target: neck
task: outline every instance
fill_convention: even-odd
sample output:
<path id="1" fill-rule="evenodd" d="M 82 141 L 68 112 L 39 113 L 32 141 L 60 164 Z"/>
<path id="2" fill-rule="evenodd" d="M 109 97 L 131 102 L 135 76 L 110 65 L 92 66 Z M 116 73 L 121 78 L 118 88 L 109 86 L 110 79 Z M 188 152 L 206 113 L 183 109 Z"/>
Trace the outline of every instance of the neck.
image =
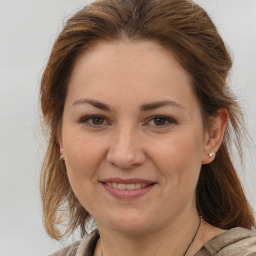
<path id="1" fill-rule="evenodd" d="M 101 238 L 99 243 L 97 256 L 116 256 L 120 255 L 125 256 L 133 256 L 137 255 L 144 256 L 166 256 L 164 255 L 172 256 L 183 255 L 190 256 L 192 252 L 195 253 L 199 250 L 201 245 L 196 242 L 196 236 L 194 241 L 192 242 L 198 228 L 200 220 L 199 215 L 195 214 L 187 217 L 183 222 L 179 217 L 174 223 L 176 224 L 166 226 L 158 231 L 142 234 L 130 234 L 126 232 L 119 232 L 111 230 L 102 229 L 100 225 L 98 225 Z M 195 242 L 197 246 L 193 246 Z"/>

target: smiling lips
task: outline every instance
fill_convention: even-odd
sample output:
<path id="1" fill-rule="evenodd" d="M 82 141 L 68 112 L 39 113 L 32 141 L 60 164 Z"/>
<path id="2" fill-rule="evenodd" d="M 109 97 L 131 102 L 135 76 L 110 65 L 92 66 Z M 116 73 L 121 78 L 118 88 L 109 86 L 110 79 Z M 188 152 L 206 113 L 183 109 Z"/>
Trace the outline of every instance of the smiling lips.
<path id="1" fill-rule="evenodd" d="M 134 179 L 130 179 L 126 180 L 118 178 L 113 178 L 115 179 L 108 179 L 101 182 L 103 186 L 107 191 L 109 193 L 116 198 L 120 199 L 129 200 L 135 199 L 140 197 L 144 195 L 152 189 L 156 183 L 151 181 L 146 180 Z"/>
<path id="2" fill-rule="evenodd" d="M 105 184 L 108 186 L 116 189 L 123 190 L 131 190 L 144 188 L 148 186 L 147 184 L 143 183 L 126 184 L 118 183 L 109 183 L 109 182 Z"/>

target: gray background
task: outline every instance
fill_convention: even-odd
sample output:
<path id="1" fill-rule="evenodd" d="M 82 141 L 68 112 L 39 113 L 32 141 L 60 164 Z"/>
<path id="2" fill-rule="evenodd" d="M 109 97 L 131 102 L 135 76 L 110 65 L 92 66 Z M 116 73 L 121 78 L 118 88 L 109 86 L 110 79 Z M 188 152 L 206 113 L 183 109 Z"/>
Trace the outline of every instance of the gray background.
<path id="1" fill-rule="evenodd" d="M 52 45 L 65 20 L 89 1 L 75 0 L 46 0 L 42 1 L 36 0 L 0 0 L 0 150 L 0 256 L 24 256 L 43 256 L 71 242 L 75 237 L 61 243 L 49 239 L 44 231 L 41 219 L 41 205 L 39 193 L 39 173 L 45 147 L 44 140 L 40 128 L 40 110 L 38 102 L 40 78 L 47 61 Z M 233 55 L 234 63 L 230 78 L 230 82 L 239 99 L 246 113 L 246 118 L 253 141 L 246 146 L 246 157 L 245 164 L 241 169 L 240 175 L 246 189 L 249 199 L 256 210 L 256 164 L 255 160 L 256 154 L 256 70 L 256 0 L 197 0 L 208 12 L 213 19 Z"/>

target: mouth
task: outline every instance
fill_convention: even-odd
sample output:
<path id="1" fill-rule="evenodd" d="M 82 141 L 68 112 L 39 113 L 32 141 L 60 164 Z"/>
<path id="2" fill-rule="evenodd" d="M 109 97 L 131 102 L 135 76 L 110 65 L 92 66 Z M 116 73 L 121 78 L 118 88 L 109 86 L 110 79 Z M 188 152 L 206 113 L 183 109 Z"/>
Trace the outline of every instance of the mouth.
<path id="1" fill-rule="evenodd" d="M 104 182 L 102 183 L 111 188 L 112 188 L 120 190 L 133 190 L 145 188 L 149 186 L 151 186 L 155 183 L 150 184 L 142 183 L 134 183 L 128 184 L 122 183 L 108 182 Z"/>
<path id="2" fill-rule="evenodd" d="M 117 178 L 113 178 L 115 179 L 109 179 L 102 181 L 101 182 L 101 183 L 108 193 L 114 197 L 119 199 L 128 200 L 136 199 L 143 196 L 144 195 L 152 190 L 152 188 L 158 183 L 146 180 L 132 179 L 125 180 Z"/>

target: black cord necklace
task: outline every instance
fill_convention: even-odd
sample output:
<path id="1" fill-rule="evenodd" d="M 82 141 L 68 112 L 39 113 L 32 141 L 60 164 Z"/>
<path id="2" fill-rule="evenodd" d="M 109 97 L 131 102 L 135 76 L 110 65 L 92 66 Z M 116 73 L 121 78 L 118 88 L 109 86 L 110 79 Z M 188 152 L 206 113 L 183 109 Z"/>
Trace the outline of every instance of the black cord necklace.
<path id="1" fill-rule="evenodd" d="M 185 256 L 193 243 L 197 235 L 201 225 L 202 221 L 202 217 L 200 216 L 199 215 L 200 219 L 199 224 L 197 229 L 192 239 L 184 253 L 183 256 Z M 101 256 L 103 256 L 102 243 L 101 245 Z"/>
<path id="2" fill-rule="evenodd" d="M 197 229 L 190 243 L 185 251 L 183 255 L 184 256 L 186 255 L 188 251 L 195 239 L 197 235 L 201 225 L 202 219 L 201 215 L 200 217 L 199 215 L 200 219 L 199 224 Z"/>

